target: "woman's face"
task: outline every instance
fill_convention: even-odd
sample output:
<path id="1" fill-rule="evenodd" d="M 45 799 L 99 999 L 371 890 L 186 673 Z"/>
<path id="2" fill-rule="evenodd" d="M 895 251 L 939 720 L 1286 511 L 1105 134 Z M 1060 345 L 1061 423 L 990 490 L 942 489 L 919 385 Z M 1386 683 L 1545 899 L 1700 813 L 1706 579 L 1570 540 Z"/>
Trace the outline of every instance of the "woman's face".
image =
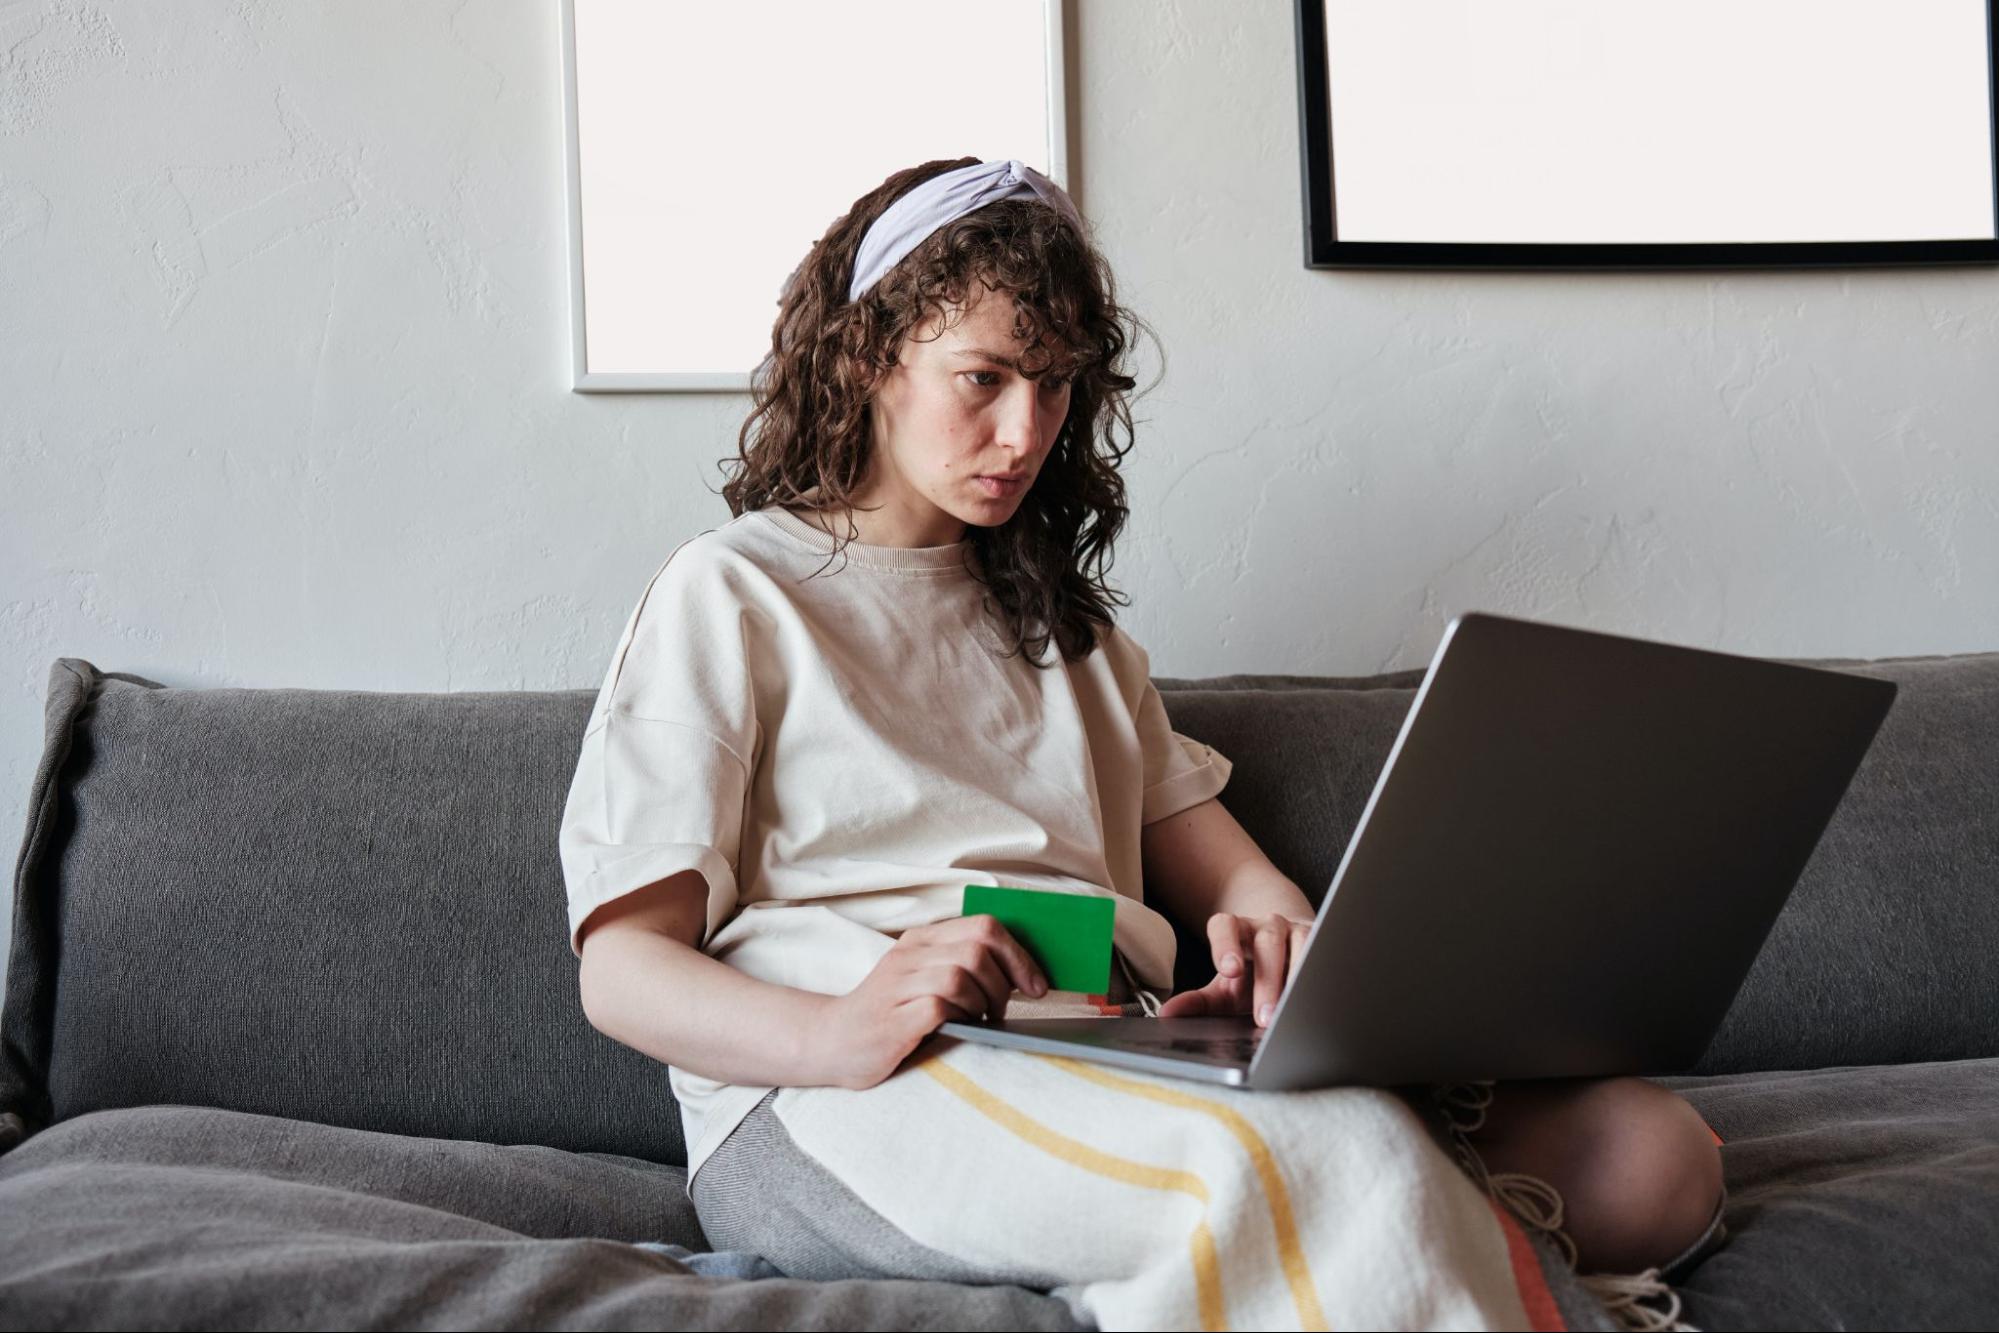
<path id="1" fill-rule="evenodd" d="M 855 496 L 856 503 L 882 508 L 851 515 L 863 543 L 899 546 L 938 546 L 962 539 L 965 525 L 998 526 L 1014 513 L 1058 439 L 1068 413 L 1072 388 L 1047 376 L 1029 380 L 1016 364 L 1027 348 L 1011 334 L 1015 313 L 1011 298 L 975 284 L 971 309 L 954 306 L 945 322 L 933 317 L 902 345 L 898 364 L 883 378 L 872 404 L 873 456 L 867 483 Z M 1024 474 L 1018 482 L 993 487 L 979 478 L 996 474 Z"/>

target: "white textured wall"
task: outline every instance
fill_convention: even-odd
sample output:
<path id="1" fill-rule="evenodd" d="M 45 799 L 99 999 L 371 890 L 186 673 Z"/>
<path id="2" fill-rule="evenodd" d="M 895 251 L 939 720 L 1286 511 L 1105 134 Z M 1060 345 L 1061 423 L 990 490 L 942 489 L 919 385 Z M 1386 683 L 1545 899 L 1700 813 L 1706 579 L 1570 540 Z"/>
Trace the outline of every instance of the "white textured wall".
<path id="1" fill-rule="evenodd" d="M 714 459 L 731 451 L 746 400 L 736 395 L 578 395 L 570 392 L 557 5 L 544 1 L 0 1 L 0 599 L 4 612 L 4 826 L 23 828 L 48 662 L 65 653 L 176 684 L 429 690 L 594 687 L 642 583 L 675 541 L 727 518 Z M 1134 305 L 1162 337 L 1166 378 L 1138 407 L 1140 442 L 1128 459 L 1134 512 L 1114 573 L 1159 675 L 1255 671 L 1356 673 L 1424 664 L 1452 613 L 1478 607 L 1761 655 L 1877 655 L 1999 649 L 1999 268 L 1711 274 L 1377 274 L 1303 269 L 1290 1 L 1074 0 L 1074 182 Z"/>

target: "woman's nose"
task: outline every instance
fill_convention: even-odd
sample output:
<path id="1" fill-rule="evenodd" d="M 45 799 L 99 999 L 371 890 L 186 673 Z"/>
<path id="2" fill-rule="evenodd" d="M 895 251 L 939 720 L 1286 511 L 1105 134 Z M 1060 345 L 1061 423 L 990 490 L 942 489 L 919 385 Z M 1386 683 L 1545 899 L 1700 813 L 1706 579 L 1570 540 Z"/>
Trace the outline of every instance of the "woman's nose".
<path id="1" fill-rule="evenodd" d="M 1025 458 L 1037 457 L 1041 451 L 1041 421 L 1038 384 L 1022 380 L 1023 388 L 1007 395 L 1001 414 L 999 443 Z"/>

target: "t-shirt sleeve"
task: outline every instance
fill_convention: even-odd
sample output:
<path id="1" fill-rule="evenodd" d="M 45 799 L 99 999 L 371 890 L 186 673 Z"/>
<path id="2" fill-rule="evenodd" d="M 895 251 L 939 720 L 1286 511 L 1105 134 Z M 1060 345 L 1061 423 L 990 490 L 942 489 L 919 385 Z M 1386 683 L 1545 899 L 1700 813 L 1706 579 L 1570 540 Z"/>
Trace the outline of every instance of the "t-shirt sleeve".
<path id="1" fill-rule="evenodd" d="M 698 870 L 708 886 L 702 947 L 738 905 L 737 860 L 760 735 L 746 634 L 748 611 L 708 549 L 682 543 L 656 572 L 627 622 L 586 727 L 560 828 L 559 848 L 567 895 L 571 952 L 580 958 L 579 933 L 590 913 L 607 902 L 685 870 Z"/>
<path id="2" fill-rule="evenodd" d="M 1120 628 L 1113 632 L 1123 637 L 1127 696 L 1134 697 L 1133 720 L 1140 744 L 1142 772 L 1141 825 L 1156 822 L 1216 796 L 1226 785 L 1233 763 L 1216 748 L 1174 731 L 1160 695 L 1150 678 L 1149 654 Z"/>

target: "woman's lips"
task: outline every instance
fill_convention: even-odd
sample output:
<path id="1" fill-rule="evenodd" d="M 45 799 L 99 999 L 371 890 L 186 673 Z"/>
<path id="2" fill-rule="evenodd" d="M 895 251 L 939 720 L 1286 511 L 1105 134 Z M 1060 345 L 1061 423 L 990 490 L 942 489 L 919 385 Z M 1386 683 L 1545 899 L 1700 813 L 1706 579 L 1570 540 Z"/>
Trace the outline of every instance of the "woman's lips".
<path id="1" fill-rule="evenodd" d="M 993 477 L 981 476 L 977 479 L 988 495 L 994 498 L 1005 498 L 1019 493 L 1030 479 L 1024 476 L 1009 481 Z"/>

